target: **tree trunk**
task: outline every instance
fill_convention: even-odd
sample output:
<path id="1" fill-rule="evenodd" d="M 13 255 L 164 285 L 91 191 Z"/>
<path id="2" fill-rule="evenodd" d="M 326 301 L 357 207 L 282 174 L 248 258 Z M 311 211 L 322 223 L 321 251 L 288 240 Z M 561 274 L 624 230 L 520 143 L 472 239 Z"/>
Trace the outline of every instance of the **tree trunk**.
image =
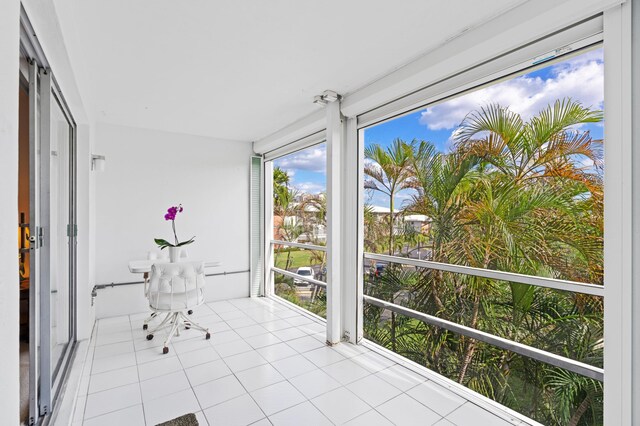
<path id="1" fill-rule="evenodd" d="M 396 325 L 395 312 L 391 312 L 391 335 L 392 351 L 396 353 Z"/>
<path id="2" fill-rule="evenodd" d="M 440 329 L 435 332 L 435 341 L 439 343 L 433 354 L 433 366 L 434 371 L 440 373 L 440 354 L 443 346 L 440 342 L 441 337 L 444 331 Z M 428 359 L 428 355 L 425 349 L 425 361 L 424 365 L 428 365 L 427 363 Z"/>
<path id="3" fill-rule="evenodd" d="M 581 403 L 578 407 L 574 414 L 572 416 L 568 424 L 568 426 L 577 426 L 578 423 L 582 416 L 584 415 L 590 404 L 591 400 L 590 396 L 587 396 Z"/>
<path id="4" fill-rule="evenodd" d="M 444 279 L 443 276 L 443 271 L 439 270 L 435 272 L 434 279 L 429 280 L 430 290 L 435 302 L 439 312 L 445 311 L 444 305 L 437 293 L 438 283 L 442 283 Z M 427 260 L 432 260 L 438 262 L 442 262 L 439 256 L 435 256 L 435 240 L 432 245 L 431 254 L 431 258 Z"/>
<path id="5" fill-rule="evenodd" d="M 445 309 L 444 305 L 439 296 L 437 293 L 437 286 L 435 280 L 429 280 L 430 285 L 431 289 L 430 289 L 435 302 L 439 312 L 443 312 Z M 443 278 L 443 274 L 442 271 L 437 271 L 436 276 L 438 280 L 438 282 L 442 282 Z"/>
<path id="6" fill-rule="evenodd" d="M 285 268 L 283 269 L 287 270 L 289 269 L 290 263 L 291 252 L 289 249 L 287 252 L 287 259 L 285 264 Z"/>
<path id="7" fill-rule="evenodd" d="M 393 239 L 394 219 L 394 193 L 392 190 L 390 193 L 390 211 L 389 218 L 390 222 L 389 229 L 389 255 L 393 255 L 394 251 L 393 247 L 393 243 L 394 237 Z"/>
<path id="8" fill-rule="evenodd" d="M 276 266 L 277 268 L 279 256 L 280 255 L 280 251 L 274 247 L 273 253 L 274 259 L 274 266 Z"/>
<path id="9" fill-rule="evenodd" d="M 460 370 L 458 379 L 458 383 L 462 384 L 466 375 L 467 369 L 471 362 L 476 349 L 476 341 L 472 339 L 468 342 L 465 355 L 463 359 L 463 364 Z M 470 326 L 472 328 L 476 328 L 479 313 L 480 299 L 477 295 L 474 300 L 472 320 Z"/>

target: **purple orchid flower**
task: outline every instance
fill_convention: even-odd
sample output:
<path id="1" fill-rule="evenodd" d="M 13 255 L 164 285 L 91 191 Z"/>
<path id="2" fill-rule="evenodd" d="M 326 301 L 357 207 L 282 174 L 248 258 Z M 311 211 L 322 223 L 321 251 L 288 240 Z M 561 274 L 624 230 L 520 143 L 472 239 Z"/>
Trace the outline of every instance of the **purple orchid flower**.
<path id="1" fill-rule="evenodd" d="M 161 249 L 168 246 L 176 247 L 192 243 L 195 237 L 187 241 L 180 243 L 177 237 L 175 226 L 175 221 L 178 213 L 183 212 L 183 208 L 181 204 L 169 207 L 164 216 L 164 220 L 172 222 L 172 228 L 174 235 L 175 246 L 167 241 L 162 239 L 153 239 L 159 245 Z"/>
<path id="2" fill-rule="evenodd" d="M 182 212 L 184 208 L 180 205 L 176 206 L 173 206 L 167 209 L 167 212 L 164 217 L 166 221 L 170 220 L 173 221 L 176 219 L 177 213 Z"/>

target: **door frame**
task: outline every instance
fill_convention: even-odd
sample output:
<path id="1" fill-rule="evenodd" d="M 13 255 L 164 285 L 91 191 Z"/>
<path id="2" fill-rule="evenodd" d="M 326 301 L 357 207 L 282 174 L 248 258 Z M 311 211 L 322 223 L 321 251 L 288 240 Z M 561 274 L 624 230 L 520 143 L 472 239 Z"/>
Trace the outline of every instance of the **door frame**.
<path id="1" fill-rule="evenodd" d="M 77 345 L 77 125 L 28 19 L 25 10 L 21 8 L 21 22 L 20 54 L 29 62 L 29 71 L 23 73 L 29 84 L 30 205 L 29 220 L 31 233 L 30 248 L 30 264 L 31 278 L 29 295 L 30 323 L 29 411 L 28 424 L 47 423 L 59 396 Z M 51 108 L 58 106 L 69 124 L 68 201 L 68 223 L 66 231 L 68 242 L 68 313 L 69 339 L 57 364 L 51 366 L 51 308 L 50 304 L 51 292 L 51 253 L 58 248 L 51 247 L 48 232 L 50 228 L 51 158 Z"/>

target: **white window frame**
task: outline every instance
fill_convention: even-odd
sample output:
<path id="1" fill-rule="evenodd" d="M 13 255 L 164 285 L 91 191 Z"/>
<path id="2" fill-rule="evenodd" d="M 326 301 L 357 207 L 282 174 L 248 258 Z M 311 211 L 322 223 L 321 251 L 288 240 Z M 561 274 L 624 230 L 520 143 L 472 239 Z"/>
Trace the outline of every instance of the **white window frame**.
<path id="1" fill-rule="evenodd" d="M 548 66 L 553 62 L 565 60 L 567 56 L 596 44 L 603 48 L 605 59 L 605 140 L 621 140 L 621 144 L 612 149 L 609 144 L 605 150 L 606 162 L 605 187 L 605 248 L 605 332 L 607 339 L 605 358 L 606 381 L 604 410 L 606 424 L 631 424 L 632 405 L 631 400 L 631 347 L 632 343 L 631 328 L 624 324 L 631 324 L 631 287 L 615 285 L 621 282 L 631 283 L 631 245 L 631 186 L 621 182 L 631 182 L 631 99 L 630 76 L 620 75 L 632 69 L 623 61 L 630 61 L 630 25 L 625 25 L 625 4 L 605 11 L 602 16 L 544 39 L 538 44 L 533 44 L 455 75 L 357 116 L 357 126 L 348 136 L 357 137 L 359 153 L 364 150 L 364 138 L 358 136 L 365 128 L 415 111 L 465 93 L 509 79 L 514 75 Z M 557 57 L 537 64 L 538 58 L 546 56 L 545 49 L 552 55 L 557 52 Z M 362 323 L 362 304 L 357 304 L 357 323 Z M 357 294 L 362 294 L 362 279 L 359 279 Z M 358 248 L 361 259 L 365 255 L 361 244 Z M 568 44 L 560 44 L 563 40 L 569 40 Z M 629 50 L 625 56 L 625 47 Z"/>
<path id="2" fill-rule="evenodd" d="M 362 305 L 363 213 L 361 208 L 363 147 L 359 137 L 362 127 L 410 111 L 418 105 L 424 105 L 512 74 L 529 60 L 528 67 L 540 54 L 572 44 L 574 48 L 597 41 L 597 36 L 603 41 L 605 62 L 605 140 L 610 141 L 605 150 L 606 163 L 605 190 L 605 325 L 606 346 L 605 361 L 606 380 L 604 409 L 606 424 L 633 424 L 633 402 L 635 397 L 632 377 L 640 381 L 638 368 L 633 365 L 633 348 L 638 356 L 640 341 L 634 341 L 633 314 L 634 300 L 630 283 L 634 280 L 632 251 L 633 201 L 632 179 L 640 180 L 633 172 L 633 158 L 632 141 L 631 2 L 612 1 L 569 1 L 560 5 L 550 1 L 525 3 L 516 11 L 509 12 L 495 19 L 495 24 L 504 23 L 518 15 L 536 12 L 539 16 L 526 22 L 520 32 L 514 32 L 514 25 L 504 25 L 511 36 L 484 42 L 473 54 L 463 57 L 473 43 L 473 37 L 492 36 L 491 29 L 479 28 L 451 41 L 412 63 L 344 97 L 340 105 L 341 121 L 333 120 L 334 135 L 340 135 L 341 157 L 342 178 L 332 183 L 340 186 L 331 190 L 342 192 L 341 203 L 334 210 L 342 220 L 341 255 L 341 273 L 338 278 L 344 284 L 338 300 L 343 308 L 326 313 L 341 325 L 344 336 L 354 343 L 362 339 Z M 326 111 L 317 111 L 253 145 L 256 152 L 263 153 L 320 130 L 328 124 Z M 602 31 L 594 33 L 580 20 L 599 14 L 591 24 L 600 20 Z M 265 224 L 272 224 L 272 197 L 265 193 Z M 272 188 L 272 169 L 265 167 L 265 192 Z M 265 273 L 273 264 L 273 259 L 266 258 Z M 358 283 L 356 288 L 347 284 L 354 280 Z M 355 231 L 357 239 L 346 235 Z M 640 310 L 640 299 L 634 304 Z M 332 244 L 327 244 L 327 250 L 332 251 Z M 538 13 L 540 7 L 549 9 Z"/>
<path id="3" fill-rule="evenodd" d="M 631 34 L 631 4 L 628 2 L 604 11 L 605 117 L 605 146 L 604 219 L 605 251 L 604 256 L 605 280 L 605 350 L 604 365 L 606 377 L 604 392 L 604 420 L 606 425 L 635 425 L 633 416 L 639 416 L 637 402 L 638 394 L 634 395 L 633 374 L 637 374 L 637 359 L 634 367 L 634 346 L 633 323 L 633 301 L 632 284 L 638 273 L 634 277 L 632 229 L 634 224 L 633 187 L 632 95 Z M 636 0 L 633 6 L 640 6 Z"/>
<path id="4" fill-rule="evenodd" d="M 301 276 L 275 267 L 273 245 L 277 244 L 300 247 L 327 252 L 327 258 L 330 252 L 328 239 L 326 247 L 275 240 L 273 236 L 273 175 L 274 161 L 288 155 L 323 143 L 327 143 L 326 130 L 321 130 L 314 133 L 298 139 L 290 141 L 283 139 L 278 146 L 263 154 L 262 159 L 263 180 L 264 236 L 264 266 L 263 270 L 264 296 L 271 297 L 277 296 L 274 289 L 274 274 L 278 273 L 296 278 L 306 279 Z M 316 280 L 305 279 L 308 281 L 327 288 L 327 294 L 330 288 L 328 279 L 326 284 Z M 327 193 L 330 193 L 329 174 L 329 168 L 327 165 Z M 327 230 L 330 228 L 328 219 Z"/>

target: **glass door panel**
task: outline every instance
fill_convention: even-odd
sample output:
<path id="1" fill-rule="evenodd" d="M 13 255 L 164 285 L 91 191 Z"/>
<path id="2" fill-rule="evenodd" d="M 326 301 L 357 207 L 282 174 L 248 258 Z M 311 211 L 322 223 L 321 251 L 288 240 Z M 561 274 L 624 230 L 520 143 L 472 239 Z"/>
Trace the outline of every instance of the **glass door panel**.
<path id="1" fill-rule="evenodd" d="M 40 155 L 39 136 L 40 104 L 39 79 L 37 64 L 31 60 L 29 72 L 29 176 L 30 183 L 29 192 L 30 199 L 29 210 L 29 228 L 30 232 L 29 243 L 30 254 L 29 259 L 30 272 L 29 277 L 29 399 L 29 425 L 34 424 L 39 417 L 39 390 L 40 372 L 39 363 L 40 357 L 39 344 L 39 290 L 40 286 L 39 273 L 39 267 L 40 252 L 39 247 L 40 207 L 39 203 Z"/>
<path id="2" fill-rule="evenodd" d="M 75 154 L 73 137 L 75 128 L 66 108 L 58 96 L 58 92 L 49 70 L 40 69 L 39 73 L 40 91 L 38 143 L 39 147 L 37 184 L 39 205 L 38 220 L 38 268 L 39 282 L 38 301 L 39 351 L 38 355 L 39 381 L 37 396 L 40 416 L 50 413 L 62 380 L 74 339 L 75 328 L 73 311 L 75 293 L 72 288 L 75 284 L 74 259 L 75 254 L 74 197 L 75 186 L 74 159 Z"/>
<path id="3" fill-rule="evenodd" d="M 66 348 L 70 340 L 70 254 L 68 228 L 70 221 L 70 156 L 71 126 L 55 96 L 51 103 L 50 174 L 51 178 L 50 185 L 51 190 L 50 207 L 50 231 L 51 255 L 50 294 L 51 370 L 55 376 Z"/>

